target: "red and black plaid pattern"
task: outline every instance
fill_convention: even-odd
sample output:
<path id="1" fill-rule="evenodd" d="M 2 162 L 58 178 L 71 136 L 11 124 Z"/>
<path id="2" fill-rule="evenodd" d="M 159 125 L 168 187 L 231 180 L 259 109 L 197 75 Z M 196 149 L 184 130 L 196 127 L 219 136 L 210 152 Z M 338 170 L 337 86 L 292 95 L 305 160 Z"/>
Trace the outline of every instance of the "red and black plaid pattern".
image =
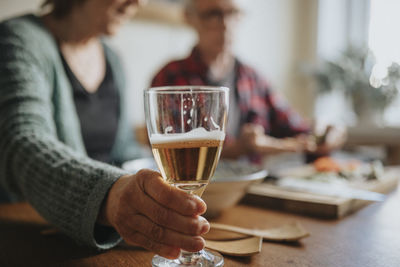
<path id="1" fill-rule="evenodd" d="M 309 131 L 309 127 L 297 113 L 290 109 L 288 105 L 277 94 L 270 90 L 268 84 L 250 67 L 245 65 L 236 59 L 235 70 L 235 88 L 231 88 L 237 96 L 238 102 L 238 107 L 234 107 L 230 106 L 230 108 L 240 108 L 241 118 L 240 124 L 251 123 L 255 123 L 263 126 L 266 134 L 278 138 L 290 137 Z M 198 49 L 194 48 L 191 54 L 188 58 L 171 62 L 162 68 L 152 81 L 152 86 L 187 85 L 211 85 L 207 78 L 208 68 L 201 60 Z M 227 133 L 227 142 L 231 141 L 234 137 Z"/>

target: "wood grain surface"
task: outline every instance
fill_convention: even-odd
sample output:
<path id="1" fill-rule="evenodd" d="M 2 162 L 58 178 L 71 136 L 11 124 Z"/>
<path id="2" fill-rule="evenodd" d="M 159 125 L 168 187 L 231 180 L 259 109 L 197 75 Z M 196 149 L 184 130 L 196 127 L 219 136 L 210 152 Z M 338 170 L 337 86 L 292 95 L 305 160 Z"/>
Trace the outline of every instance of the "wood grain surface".
<path id="1" fill-rule="evenodd" d="M 237 257 L 225 256 L 225 266 L 352 266 L 400 266 L 400 194 L 397 190 L 389 195 L 385 202 L 372 204 L 353 214 L 338 220 L 324 220 L 255 207 L 241 204 L 225 212 L 217 219 L 212 221 L 250 228 L 265 228 L 274 227 L 293 221 L 298 221 L 312 234 L 299 243 L 277 243 L 263 242 L 261 253 L 247 257 Z M 42 235 L 42 231 L 49 228 L 49 224 L 40 217 L 29 204 L 25 203 L 0 204 L 0 266 L 139 266 L 150 266 L 150 261 L 154 254 L 139 248 L 122 245 L 107 251 L 98 251 L 78 244 L 61 233 L 53 235 Z"/>

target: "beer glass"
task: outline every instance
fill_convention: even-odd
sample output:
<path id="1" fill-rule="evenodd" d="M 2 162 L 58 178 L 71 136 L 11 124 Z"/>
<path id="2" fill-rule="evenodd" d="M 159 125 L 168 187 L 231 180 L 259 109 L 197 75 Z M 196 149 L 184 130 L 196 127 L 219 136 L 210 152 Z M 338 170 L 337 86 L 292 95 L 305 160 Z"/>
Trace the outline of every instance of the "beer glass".
<path id="1" fill-rule="evenodd" d="M 191 194 L 201 196 L 214 172 L 219 159 L 225 135 L 225 126 L 228 109 L 229 89 L 225 87 L 195 86 L 170 86 L 168 87 L 156 87 L 148 89 L 144 93 L 145 114 L 149 138 L 155 160 L 163 178 L 171 185 Z M 152 266 L 223 266 L 223 258 L 219 253 L 205 249 L 195 253 L 188 252 L 182 250 L 179 259 L 170 260 L 157 255 L 153 258 Z"/>

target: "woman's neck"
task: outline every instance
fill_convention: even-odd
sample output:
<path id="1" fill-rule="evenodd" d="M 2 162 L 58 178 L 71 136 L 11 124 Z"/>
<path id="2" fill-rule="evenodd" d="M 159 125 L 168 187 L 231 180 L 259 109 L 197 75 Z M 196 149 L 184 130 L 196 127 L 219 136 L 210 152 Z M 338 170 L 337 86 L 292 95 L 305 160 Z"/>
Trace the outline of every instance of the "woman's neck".
<path id="1" fill-rule="evenodd" d="M 106 66 L 104 53 L 102 44 L 99 40 L 97 32 L 93 30 L 93 27 L 82 21 L 82 14 L 69 13 L 71 14 L 61 18 L 57 18 L 50 14 L 43 16 L 42 19 L 45 25 L 57 41 L 60 51 L 67 63 L 69 67 L 79 81 L 88 92 L 92 93 L 96 91 L 104 78 Z"/>
<path id="2" fill-rule="evenodd" d="M 84 46 L 98 39 L 96 31 L 90 28 L 90 26 L 82 20 L 82 16 L 79 15 L 72 11 L 71 13 L 61 18 L 57 18 L 51 13 L 42 16 L 42 20 L 47 28 L 53 35 L 57 41 L 61 45 Z"/>

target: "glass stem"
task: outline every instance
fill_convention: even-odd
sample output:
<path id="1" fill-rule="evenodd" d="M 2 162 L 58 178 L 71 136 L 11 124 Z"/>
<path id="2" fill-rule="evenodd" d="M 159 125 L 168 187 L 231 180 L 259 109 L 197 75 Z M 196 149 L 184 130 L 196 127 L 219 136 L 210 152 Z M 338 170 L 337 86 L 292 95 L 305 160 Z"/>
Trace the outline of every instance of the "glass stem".
<path id="1" fill-rule="evenodd" d="M 180 256 L 179 257 L 179 261 L 183 264 L 187 265 L 196 263 L 196 262 L 200 256 L 200 252 L 194 252 L 194 253 L 181 250 Z"/>

